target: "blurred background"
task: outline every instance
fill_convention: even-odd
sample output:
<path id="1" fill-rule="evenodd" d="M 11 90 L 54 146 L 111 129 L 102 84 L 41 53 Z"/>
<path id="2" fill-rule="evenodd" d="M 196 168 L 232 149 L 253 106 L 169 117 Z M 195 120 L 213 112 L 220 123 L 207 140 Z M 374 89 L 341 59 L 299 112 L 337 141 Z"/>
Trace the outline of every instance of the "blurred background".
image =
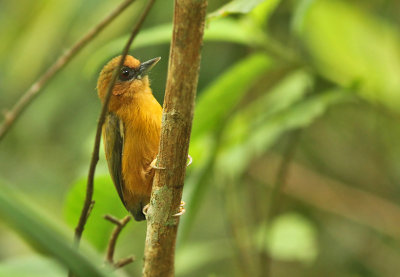
<path id="1" fill-rule="evenodd" d="M 395 0 L 302 0 L 228 1 L 216 0 L 209 3 L 190 152 L 194 162 L 188 169 L 184 192 L 187 213 L 181 218 L 176 257 L 176 276 L 397 276 L 400 271 L 400 79 L 400 2 Z M 98 73 L 107 61 L 120 53 L 134 22 L 147 2 L 138 0 L 98 36 L 63 70 L 46 87 L 0 143 L 0 198 L 12 201 L 23 212 L 45 226 L 56 226 L 69 245 L 81 210 L 97 120 L 101 106 L 95 90 Z M 21 0 L 0 2 L 0 111 L 8 110 L 29 86 L 68 48 L 115 7 L 121 1 L 90 1 Z M 5 201 L 0 201 L 0 276 L 65 276 L 65 268 L 46 252 L 46 242 L 34 241 L 27 235 L 40 229 L 28 224 L 10 224 L 10 218 L 19 221 L 18 212 L 8 209 Z M 173 1 L 157 1 L 129 53 L 143 61 L 160 55 L 162 59 L 150 76 L 155 96 L 162 104 L 166 80 L 173 8 Z M 107 212 L 121 219 L 126 213 L 109 178 L 102 147 L 96 174 L 94 198 L 96 202 L 83 236 L 84 244 L 103 259 L 113 225 L 102 218 Z M 137 260 L 117 272 L 122 276 L 139 276 L 142 267 L 146 222 L 130 222 L 123 231 L 117 245 L 116 259 L 133 254 Z"/>

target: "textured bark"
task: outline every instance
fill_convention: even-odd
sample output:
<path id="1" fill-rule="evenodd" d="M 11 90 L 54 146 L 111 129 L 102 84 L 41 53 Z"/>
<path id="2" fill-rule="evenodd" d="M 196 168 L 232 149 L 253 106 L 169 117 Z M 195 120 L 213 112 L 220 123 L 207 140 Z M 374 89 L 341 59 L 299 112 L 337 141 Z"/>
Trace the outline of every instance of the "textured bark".
<path id="1" fill-rule="evenodd" d="M 182 195 L 188 152 L 191 128 L 193 119 L 194 103 L 197 86 L 200 57 L 207 3 L 207 0 L 175 0 L 174 13 L 174 23 L 173 34 L 170 52 L 169 66 L 166 90 L 164 102 L 160 147 L 157 166 L 165 169 L 157 169 L 155 174 L 150 204 L 147 215 L 147 230 L 143 276 L 174 276 L 174 261 L 175 245 L 179 218 L 173 215 L 179 212 Z"/>

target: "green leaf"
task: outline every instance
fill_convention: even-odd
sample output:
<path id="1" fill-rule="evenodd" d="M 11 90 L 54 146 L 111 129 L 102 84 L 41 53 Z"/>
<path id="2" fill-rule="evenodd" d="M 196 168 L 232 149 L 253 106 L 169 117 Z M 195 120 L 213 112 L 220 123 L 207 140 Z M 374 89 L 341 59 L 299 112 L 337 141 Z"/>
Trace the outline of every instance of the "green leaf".
<path id="1" fill-rule="evenodd" d="M 107 221 L 102 217 L 106 214 L 110 214 L 118 218 L 122 218 L 128 214 L 118 196 L 117 192 L 109 175 L 104 176 L 96 176 L 94 183 L 94 190 L 93 197 L 95 203 L 89 219 L 85 227 L 83 237 L 99 250 L 103 250 L 105 249 L 114 225 Z M 71 227 L 75 227 L 80 216 L 86 193 L 86 178 L 82 178 L 73 185 L 67 195 L 64 210 L 64 214 L 67 222 Z M 128 228 L 134 224 L 130 224 L 126 227 Z"/>
<path id="2" fill-rule="evenodd" d="M 304 22 L 310 8 L 314 2 L 316 0 L 303 0 L 299 1 L 295 10 L 294 16 L 292 18 L 291 27 L 294 32 L 300 34 L 303 30 L 304 26 Z"/>
<path id="3" fill-rule="evenodd" d="M 236 108 L 253 84 L 268 72 L 273 66 L 272 62 L 265 54 L 254 54 L 231 67 L 220 76 L 203 91 L 201 93 L 196 108 L 194 118 L 189 152 L 192 156 L 195 162 L 187 179 L 185 182 L 187 187 L 184 191 L 184 196 L 187 201 L 187 212 L 181 223 L 180 240 L 185 240 L 189 233 L 201 202 L 208 189 L 218 150 L 220 133 Z"/>
<path id="4" fill-rule="evenodd" d="M 241 44 L 256 48 L 265 44 L 266 38 L 262 30 L 253 27 L 233 19 L 222 19 L 211 22 L 205 28 L 204 41 L 221 41 Z M 109 57 L 119 55 L 127 39 L 127 36 L 122 36 L 105 45 L 92 54 L 85 67 L 84 71 L 87 76 L 93 76 L 98 69 L 104 64 Z M 131 49 L 136 49 L 151 46 L 170 43 L 172 35 L 172 24 L 163 24 L 144 30 L 139 33 L 132 46 Z"/>
<path id="5" fill-rule="evenodd" d="M 192 132 L 192 137 L 196 139 L 208 132 L 213 132 L 218 128 L 256 80 L 270 69 L 272 65 L 271 61 L 265 54 L 255 54 L 241 61 L 228 70 L 201 93 L 201 96 L 196 106 Z"/>
<path id="6" fill-rule="evenodd" d="M 54 261 L 54 260 L 40 256 L 29 256 L 27 257 L 9 259 L 3 260 L 0 264 L 0 276 L 25 277 L 41 277 L 45 276 L 60 277 L 66 277 L 66 270 Z"/>
<path id="7" fill-rule="evenodd" d="M 220 133 L 222 127 L 228 134 L 232 131 L 239 131 L 237 128 L 243 125 L 242 132 L 247 135 L 248 129 L 248 125 L 261 115 L 266 116 L 275 113 L 284 109 L 301 99 L 312 84 L 312 79 L 308 74 L 302 71 L 296 72 L 287 77 L 271 91 L 261 96 L 247 108 L 235 117 L 230 119 L 227 127 L 223 127 L 223 121 L 235 105 L 231 104 L 224 108 L 221 104 L 225 102 L 224 98 L 229 100 L 233 92 L 233 97 L 240 92 L 240 99 L 246 91 L 244 85 L 242 88 L 235 82 L 240 82 L 243 75 L 237 68 L 247 70 L 249 60 L 242 62 L 234 68 L 225 73 L 226 79 L 222 78 L 211 88 L 202 93 L 197 107 L 193 129 L 198 130 L 198 120 L 202 119 L 204 126 L 204 133 L 216 132 L 218 128 Z M 190 147 L 190 152 L 196 162 L 196 170 L 190 174 L 186 181 L 187 188 L 184 191 L 184 196 L 188 203 L 187 215 L 182 220 L 180 238 L 185 240 L 192 226 L 194 218 L 200 205 L 201 201 L 209 186 L 209 178 L 211 178 L 219 146 L 217 135 L 203 137 L 200 131 L 195 131 L 192 135 Z M 212 128 L 212 124 L 208 124 L 213 120 L 220 120 L 216 128 Z M 210 106 L 215 107 L 214 110 L 208 110 Z M 224 109 L 220 112 L 216 109 L 221 108 Z M 236 92 L 235 89 L 243 89 Z M 240 137 L 242 135 L 235 133 Z"/>
<path id="8" fill-rule="evenodd" d="M 350 87 L 357 85 L 357 93 L 366 100 L 383 105 L 395 112 L 400 112 L 400 37 L 395 26 L 391 25 L 381 17 L 377 17 L 353 5 L 349 1 L 329 0 L 312 1 L 304 0 L 298 9 L 294 24 L 295 30 L 306 47 L 320 74 L 341 86 Z"/>
<path id="9" fill-rule="evenodd" d="M 250 124 L 248 117 L 251 112 L 246 112 L 240 113 L 234 118 L 226 129 L 225 139 L 217 162 L 217 171 L 220 177 L 236 178 L 246 169 L 251 160 L 266 152 L 284 132 L 294 129 L 308 126 L 330 106 L 351 99 L 349 93 L 338 90 L 331 90 L 309 98 L 288 107 L 280 111 L 275 112 L 271 114 L 266 106 L 265 113 L 260 114 L 251 121 L 256 124 Z M 303 90 L 307 87 L 303 83 Z M 253 107 L 247 109 L 251 111 Z M 259 105 L 256 101 L 255 106 Z"/>
<path id="10" fill-rule="evenodd" d="M 204 39 L 206 41 L 220 41 L 241 44 L 250 47 L 254 48 L 261 47 L 265 44 L 267 39 L 264 33 L 261 29 L 255 27 L 249 24 L 245 21 L 241 21 L 228 18 L 224 18 L 226 19 L 221 19 L 210 22 L 205 30 Z"/>
<path id="11" fill-rule="evenodd" d="M 262 27 L 265 26 L 270 16 L 276 8 L 281 1 L 282 0 L 267 0 L 258 5 L 258 6 L 251 11 L 250 15 L 255 22 L 257 22 L 258 26 Z"/>
<path id="12" fill-rule="evenodd" d="M 226 16 L 230 14 L 240 13 L 244 14 L 249 12 L 253 10 L 256 6 L 264 2 L 265 0 L 233 0 L 217 10 L 213 12 L 208 15 L 208 18 L 212 18 L 222 16 Z"/>
<path id="13" fill-rule="evenodd" d="M 241 61 L 228 70 L 201 93 L 201 96 L 196 105 L 192 131 L 192 140 L 190 148 L 190 152 L 193 158 L 197 161 L 205 160 L 203 156 L 208 154 L 203 148 L 209 143 L 207 136 L 219 129 L 224 122 L 254 82 L 267 72 L 273 66 L 271 61 L 265 54 L 253 54 L 253 55 Z"/>
<path id="14" fill-rule="evenodd" d="M 100 270 L 95 264 L 99 265 L 103 262 L 93 253 L 86 249 L 84 254 L 80 252 L 73 246 L 72 235 L 72 231 L 67 237 L 62 228 L 49 219 L 48 215 L 33 205 L 28 200 L 2 184 L 0 192 L 0 215 L 2 220 L 7 223 L 25 239 L 27 243 L 43 251 L 60 262 L 66 267 L 71 269 L 77 276 L 111 276 L 104 270 Z"/>
<path id="15" fill-rule="evenodd" d="M 259 61 L 258 57 L 252 56 L 250 60 L 244 61 L 237 65 L 226 73 L 224 78 L 220 78 L 217 83 L 202 93 L 196 109 L 195 117 L 190 148 L 190 152 L 196 162 L 196 171 L 191 173 L 186 182 L 187 188 L 184 192 L 188 203 L 187 216 L 182 219 L 181 236 L 185 239 L 192 225 L 193 219 L 198 209 L 201 200 L 208 188 L 208 179 L 214 166 L 217 155 L 218 147 L 215 136 L 202 136 L 205 134 L 221 132 L 221 128 L 224 128 L 224 137 L 233 132 L 239 137 L 241 137 L 240 130 L 245 135 L 249 132 L 248 128 L 249 124 L 262 115 L 266 116 L 281 111 L 302 98 L 312 84 L 312 79 L 307 73 L 300 71 L 294 73 L 285 78 L 271 91 L 263 95 L 234 117 L 230 117 L 227 126 L 223 127 L 224 121 L 228 116 L 235 105 L 236 100 L 231 103 L 225 103 L 225 97 L 229 102 L 238 92 L 241 100 L 245 92 L 246 84 L 242 87 L 238 86 L 236 82 L 241 82 L 241 79 L 244 74 L 241 70 L 248 71 L 248 62 Z M 200 132 L 196 118 L 202 119 L 204 131 Z M 218 125 L 214 129 L 211 123 L 213 119 L 219 121 Z M 229 147 L 225 140 L 223 148 Z M 207 109 L 209 106 L 216 107 L 212 110 Z M 226 108 L 221 104 L 230 104 Z M 240 89 L 237 93 L 234 89 Z M 221 107 L 222 111 L 218 111 Z"/>
<path id="16" fill-rule="evenodd" d="M 301 70 L 290 73 L 285 77 L 273 88 L 268 92 L 255 100 L 249 108 L 245 109 L 239 118 L 244 117 L 246 121 L 250 122 L 254 118 L 260 115 L 266 117 L 283 110 L 300 101 L 306 94 L 312 90 L 313 84 L 313 79 L 311 75 L 304 71 Z"/>
<path id="17" fill-rule="evenodd" d="M 288 261 L 299 261 L 308 264 L 312 262 L 316 259 L 318 252 L 317 231 L 312 222 L 302 215 L 295 213 L 288 213 L 279 216 L 273 220 L 269 229 L 266 233 L 265 231 L 266 225 L 260 227 L 258 239 L 260 243 L 266 242 L 266 245 L 259 245 L 262 247 L 266 248 L 270 254 L 275 260 Z M 267 234 L 267 238 L 265 239 L 259 236 L 263 234 Z"/>

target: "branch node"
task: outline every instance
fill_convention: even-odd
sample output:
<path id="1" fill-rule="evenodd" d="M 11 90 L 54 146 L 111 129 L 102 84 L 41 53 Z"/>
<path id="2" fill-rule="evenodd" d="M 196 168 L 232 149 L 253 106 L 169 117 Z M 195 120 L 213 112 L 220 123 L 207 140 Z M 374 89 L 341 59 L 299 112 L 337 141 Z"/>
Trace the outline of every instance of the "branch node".
<path id="1" fill-rule="evenodd" d="M 130 220 L 131 219 L 130 215 L 125 216 L 123 219 L 119 220 L 113 216 L 108 214 L 107 214 L 103 217 L 107 220 L 116 225 L 110 237 L 107 249 L 106 261 L 112 265 L 116 268 L 122 267 L 123 266 L 129 263 L 133 262 L 133 256 L 119 261 L 116 263 L 114 263 L 114 256 L 116 243 L 120 233 L 122 230 Z"/>
<path id="2" fill-rule="evenodd" d="M 88 209 L 86 217 L 87 219 L 89 217 L 93 209 L 95 202 L 93 199 L 90 203 L 89 209 Z"/>

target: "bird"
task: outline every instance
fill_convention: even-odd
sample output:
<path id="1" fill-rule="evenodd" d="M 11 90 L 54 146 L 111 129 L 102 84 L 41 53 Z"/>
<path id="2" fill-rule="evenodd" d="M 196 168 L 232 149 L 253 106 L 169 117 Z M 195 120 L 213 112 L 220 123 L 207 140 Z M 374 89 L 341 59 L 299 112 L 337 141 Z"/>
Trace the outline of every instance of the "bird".
<path id="1" fill-rule="evenodd" d="M 146 220 L 144 209 L 149 204 L 154 174 L 157 168 L 154 162 L 158 154 L 161 130 L 162 112 L 162 107 L 153 95 L 148 74 L 151 69 L 159 62 L 160 57 L 155 58 L 142 62 L 130 55 L 127 55 L 120 70 L 115 84 L 113 88 L 102 132 L 106 158 L 110 174 L 119 196 L 126 209 L 131 213 L 136 221 Z M 100 73 L 97 84 L 97 91 L 100 99 L 103 104 L 113 73 L 120 63 L 121 55 L 110 60 L 103 68 Z"/>

